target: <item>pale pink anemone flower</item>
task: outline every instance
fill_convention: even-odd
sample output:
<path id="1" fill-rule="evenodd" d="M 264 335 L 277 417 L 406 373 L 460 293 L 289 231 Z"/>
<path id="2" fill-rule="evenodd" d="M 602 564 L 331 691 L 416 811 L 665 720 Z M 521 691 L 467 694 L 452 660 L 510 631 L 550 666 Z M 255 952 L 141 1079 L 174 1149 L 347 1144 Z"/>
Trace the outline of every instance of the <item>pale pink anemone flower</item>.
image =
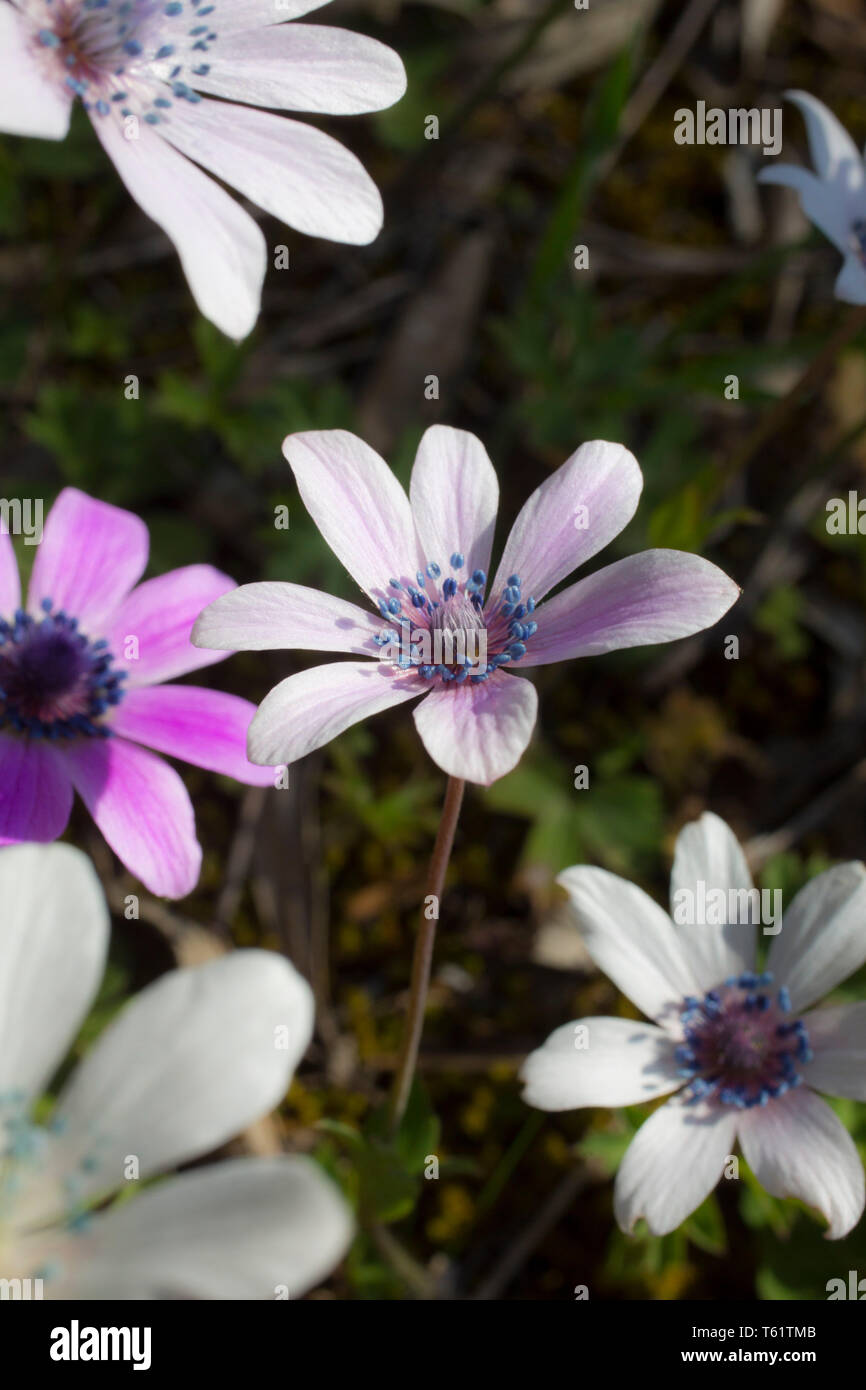
<path id="1" fill-rule="evenodd" d="M 19 575 L 11 539 L 0 530 L 0 844 L 53 841 L 65 831 L 76 789 L 109 845 L 132 872 L 155 894 L 178 899 L 197 883 L 201 859 L 190 798 L 179 775 L 146 747 L 252 785 L 272 785 L 274 772 L 251 765 L 246 758 L 246 734 L 255 707 L 233 695 L 193 686 L 161 684 L 221 659 L 191 646 L 192 622 L 203 606 L 233 587 L 233 580 L 207 565 L 191 565 L 138 584 L 148 562 L 149 532 L 138 516 L 66 488 L 49 513 L 33 567 L 26 606 L 22 609 Z"/>
<path id="2" fill-rule="evenodd" d="M 558 880 L 569 894 L 577 925 L 592 959 L 654 1024 L 617 1017 L 592 1017 L 560 1027 L 524 1063 L 525 1100 L 541 1110 L 628 1106 L 676 1092 L 647 1119 L 629 1146 L 616 1178 L 613 1207 L 620 1226 L 628 1232 L 642 1216 L 656 1236 L 673 1231 L 712 1192 L 738 1146 L 756 1177 L 773 1196 L 797 1198 L 825 1215 L 829 1238 L 841 1238 L 857 1224 L 864 1207 L 864 1171 L 853 1140 L 819 1091 L 866 1102 L 866 1003 L 810 1008 L 866 962 L 866 867 L 858 862 L 843 863 L 810 880 L 772 925 L 758 908 L 744 853 L 726 824 L 710 813 L 684 828 L 677 842 L 671 885 L 672 919 L 639 887 L 599 868 L 582 866 L 566 869 Z M 758 932 L 772 942 L 764 965 L 756 961 Z"/>
<path id="3" fill-rule="evenodd" d="M 252 217 L 203 171 L 209 172 L 297 231 L 345 243 L 366 244 L 376 238 L 384 220 L 380 195 L 359 161 L 332 138 L 307 124 L 251 108 L 270 107 L 339 115 L 383 110 L 403 96 L 406 84 L 402 62 L 390 48 L 372 39 L 328 26 L 285 23 L 321 6 L 322 0 L 37 0 L 0 0 L 0 131 L 57 140 L 66 137 L 73 100 L 80 98 L 106 151 L 132 197 L 174 243 L 199 310 L 229 336 L 240 340 L 252 330 L 258 315 L 268 254 L 264 236 Z"/>
<path id="4" fill-rule="evenodd" d="M 287 678 L 265 698 L 249 730 L 248 751 L 253 763 L 289 763 L 302 757 L 369 715 L 422 696 L 413 718 L 430 757 L 449 775 L 486 785 L 513 769 L 526 748 L 536 720 L 537 691 L 514 670 L 687 636 L 716 622 L 738 596 L 738 588 L 720 569 L 696 555 L 667 550 L 647 551 L 612 564 L 545 601 L 552 588 L 611 541 L 633 517 L 643 480 L 636 459 L 619 444 L 586 443 L 530 496 L 511 530 L 495 578 L 487 581 L 498 503 L 498 480 L 483 445 L 470 433 L 434 425 L 422 437 L 414 465 L 409 498 L 384 461 L 360 439 L 342 430 L 289 435 L 283 446 L 305 504 L 327 543 L 373 602 L 376 613 L 294 583 L 265 582 L 242 587 L 212 604 L 193 628 L 194 643 L 221 650 L 290 648 L 349 653 L 365 659 L 318 666 Z M 465 645 L 457 662 L 444 639 Z"/>

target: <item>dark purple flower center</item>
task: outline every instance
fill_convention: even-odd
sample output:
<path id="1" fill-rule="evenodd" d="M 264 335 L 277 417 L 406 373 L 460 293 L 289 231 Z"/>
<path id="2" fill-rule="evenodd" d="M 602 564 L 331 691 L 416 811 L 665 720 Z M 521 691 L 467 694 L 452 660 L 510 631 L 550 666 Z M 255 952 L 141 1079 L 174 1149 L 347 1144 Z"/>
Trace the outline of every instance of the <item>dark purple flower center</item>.
<path id="1" fill-rule="evenodd" d="M 113 658 L 104 639 L 92 641 L 78 631 L 77 620 L 60 611 L 55 613 L 50 598 L 42 601 L 43 617 L 34 617 L 19 610 L 10 623 L 0 619 L 0 727 L 37 738 L 68 739 L 82 735 L 107 737 L 110 729 L 101 721 L 106 712 L 122 700 L 125 672 L 113 669 Z"/>
<path id="2" fill-rule="evenodd" d="M 773 995 L 761 988 L 772 983 L 772 975 L 746 974 L 727 980 L 724 985 L 710 991 L 701 999 L 686 997 L 681 1015 L 684 1039 L 675 1052 L 681 1075 L 690 1079 L 685 1093 L 690 1101 L 711 1099 L 740 1110 L 765 1104 L 803 1082 L 798 1067 L 812 1060 L 807 1028 L 801 1020 L 790 1020 L 791 1000 L 784 986 Z"/>
<path id="3" fill-rule="evenodd" d="M 864 267 L 866 267 L 866 219 L 857 219 L 852 223 L 851 234 L 852 249 Z"/>
<path id="4" fill-rule="evenodd" d="M 455 551 L 450 558 L 451 574 L 443 579 L 441 566 L 435 562 L 427 563 L 426 572 L 417 571 L 414 583 L 392 577 L 377 604 L 386 624 L 374 640 L 382 650 L 382 660 L 392 660 L 401 670 L 415 670 L 422 679 L 450 684 L 483 683 L 501 666 L 519 661 L 526 654 L 527 644 L 539 626 L 532 616 L 536 607 L 533 597 L 522 599 L 520 575 L 511 575 L 501 593 L 485 607 L 486 573 L 477 569 L 468 577 L 459 578 L 465 567 L 464 555 Z"/>

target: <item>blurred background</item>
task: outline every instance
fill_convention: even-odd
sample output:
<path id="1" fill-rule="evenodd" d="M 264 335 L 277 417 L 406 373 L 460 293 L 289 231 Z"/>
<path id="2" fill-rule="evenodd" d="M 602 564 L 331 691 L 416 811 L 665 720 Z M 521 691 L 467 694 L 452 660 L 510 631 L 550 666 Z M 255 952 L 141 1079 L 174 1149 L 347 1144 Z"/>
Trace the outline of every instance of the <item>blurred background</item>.
<path id="1" fill-rule="evenodd" d="M 542 702 L 536 738 L 517 770 L 487 791 L 469 788 L 442 910 L 419 1086 L 397 1150 L 378 1139 L 376 1113 L 393 1072 L 423 878 L 444 788 L 405 710 L 356 728 L 292 770 L 289 791 L 257 793 L 186 768 L 206 860 L 198 891 L 176 906 L 141 898 L 141 921 L 115 920 L 112 968 L 81 1048 L 131 991 L 166 969 L 242 944 L 284 950 L 312 980 L 318 997 L 317 1037 L 280 1114 L 245 1134 L 234 1149 L 314 1151 L 359 1204 L 362 1232 L 347 1263 L 315 1297 L 563 1300 L 584 1284 L 591 1299 L 824 1298 L 827 1279 L 866 1269 L 866 1223 L 844 1242 L 825 1243 L 819 1222 L 795 1203 L 769 1199 L 742 1168 L 673 1236 L 624 1238 L 613 1225 L 610 1177 L 645 1110 L 542 1115 L 523 1106 L 515 1074 L 523 1057 L 560 1024 L 587 1014 L 629 1011 L 564 925 L 556 872 L 584 860 L 629 876 L 664 903 L 675 832 L 707 807 L 729 820 L 765 886 L 792 891 L 824 866 L 865 854 L 866 541 L 827 533 L 825 502 L 861 485 L 866 462 L 866 339 L 855 339 L 785 426 L 741 467 L 750 432 L 850 312 L 831 297 L 840 257 L 803 219 L 787 190 L 756 188 L 760 149 L 676 145 L 673 113 L 682 106 L 781 107 L 783 90 L 799 86 L 824 99 L 861 145 L 866 135 L 866 19 L 858 0 L 590 0 L 588 10 L 534 0 L 337 1 L 310 18 L 377 35 L 404 56 L 411 86 L 400 105 L 375 117 L 316 121 L 360 155 L 385 194 L 385 232 L 361 250 L 303 238 L 264 218 L 267 241 L 290 248 L 290 268 L 270 271 L 258 330 L 238 347 L 196 316 L 174 249 L 128 198 L 80 110 L 64 145 L 0 138 L 0 377 L 3 495 L 51 498 L 68 483 L 143 515 L 152 530 L 151 573 L 203 560 L 239 580 L 288 579 L 354 598 L 353 586 L 307 518 L 279 449 L 289 431 L 345 426 L 382 451 L 405 482 L 422 430 L 439 420 L 477 432 L 497 466 L 502 492 L 498 547 L 525 496 L 587 439 L 624 442 L 640 459 L 646 487 L 636 520 L 595 565 L 652 544 L 701 551 L 744 585 L 743 599 L 708 637 L 534 671 Z M 258 702 L 279 678 L 320 658 L 288 653 L 237 655 L 202 678 Z M 116 909 L 135 890 L 78 807 L 69 834 L 94 856 Z M 785 105 L 785 160 L 808 160 L 801 116 Z M 836 1107 L 863 1144 L 863 1107 Z M 439 1180 L 419 1176 L 427 1154 L 439 1156 Z M 274 529 L 274 507 L 289 505 L 290 530 Z M 127 375 L 140 377 L 140 400 L 124 398 Z M 724 659 L 726 634 L 739 637 L 739 659 Z M 574 789 L 579 764 L 590 768 L 589 790 Z M 589 268 L 575 270 L 575 246 L 587 246 Z M 424 398 L 429 375 L 439 377 L 439 399 Z M 864 996 L 864 976 L 839 997 Z"/>

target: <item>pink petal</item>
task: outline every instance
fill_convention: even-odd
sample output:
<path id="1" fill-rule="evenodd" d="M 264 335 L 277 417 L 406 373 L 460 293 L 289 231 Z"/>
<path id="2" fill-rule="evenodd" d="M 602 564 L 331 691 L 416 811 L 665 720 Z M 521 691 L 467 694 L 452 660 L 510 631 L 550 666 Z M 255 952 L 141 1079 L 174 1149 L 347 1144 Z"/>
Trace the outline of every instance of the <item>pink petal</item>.
<path id="1" fill-rule="evenodd" d="M 284 441 L 283 451 L 294 472 L 302 500 L 324 538 L 351 575 L 373 600 L 394 594 L 387 588 L 391 577 L 416 584 L 416 574 L 423 561 L 409 503 L 401 485 L 382 458 L 359 438 L 343 430 L 303 432 L 291 435 Z"/>
<path id="2" fill-rule="evenodd" d="M 813 1061 L 802 1066 L 803 1080 L 812 1088 L 833 1096 L 848 1097 L 862 1102 L 866 1101 L 866 1001 L 815 1010 L 802 1017 L 808 1031 L 809 1045 L 814 1055 Z"/>
<path id="3" fill-rule="evenodd" d="M 254 704 L 230 694 L 198 687 L 169 685 L 129 691 L 111 719 L 114 733 L 174 758 L 230 777 L 249 785 L 267 786 L 273 784 L 273 770 L 250 764 L 246 755 L 247 732 L 255 712 Z"/>
<path id="4" fill-rule="evenodd" d="M 72 744 L 63 751 L 75 786 L 109 845 L 125 865 L 152 893 L 169 898 L 182 898 L 197 885 L 202 852 L 196 840 L 193 808 L 180 776 L 159 758 L 120 737 L 105 739 L 88 739 Z"/>
<path id="5" fill-rule="evenodd" d="M 520 575 L 523 595 L 538 600 L 578 566 L 584 564 L 621 532 L 636 510 L 642 487 L 642 474 L 633 454 L 619 445 L 598 440 L 584 445 L 533 493 L 523 507 L 511 530 L 491 593 L 500 592 L 513 572 Z"/>
<path id="6" fill-rule="evenodd" d="M 193 631 L 194 645 L 223 651 L 293 649 L 348 652 L 368 656 L 378 655 L 378 649 L 371 638 L 382 630 L 382 618 L 359 608 L 353 604 L 312 589 L 290 583 L 265 581 L 239 587 L 212 602 L 198 618 Z"/>
<path id="7" fill-rule="evenodd" d="M 740 1113 L 738 1128 L 743 1154 L 761 1184 L 775 1197 L 794 1197 L 819 1210 L 828 1222 L 827 1238 L 837 1239 L 847 1234 L 858 1222 L 864 1207 L 864 1171 L 853 1140 L 826 1102 L 805 1086 L 763 1106 Z"/>
<path id="8" fill-rule="evenodd" d="M 72 806 L 72 785 L 58 748 L 39 741 L 0 734 L 0 845 L 31 841 L 44 843 L 55 840 L 66 828 Z"/>
<path id="9" fill-rule="evenodd" d="M 177 249 L 186 278 L 201 313 L 231 338 L 241 340 L 252 331 L 258 316 L 267 255 L 264 237 L 254 220 L 222 188 L 159 137 L 148 124 L 141 121 L 136 139 L 126 139 L 113 117 L 94 119 L 94 128 L 129 193 L 149 217 L 161 227 Z"/>
<path id="10" fill-rule="evenodd" d="M 56 140 L 63 140 L 68 132 L 72 100 L 72 93 L 62 85 L 62 80 L 52 80 L 49 67 L 40 65 L 32 53 L 36 30 L 14 8 L 3 2 L 0 6 L 0 53 L 2 57 L 2 81 L 0 85 L 0 130 L 13 134 Z"/>
<path id="11" fill-rule="evenodd" d="M 249 731 L 248 752 L 253 762 L 271 767 L 291 763 L 327 743 L 354 723 L 429 691 L 428 684 L 413 675 L 395 674 L 393 668 L 385 664 L 367 661 L 358 663 L 341 662 L 312 668 L 287 678 L 272 690 L 259 708 Z"/>
<path id="12" fill-rule="evenodd" d="M 429 756 L 449 775 L 487 786 L 513 769 L 528 745 L 536 719 L 538 693 L 529 681 L 498 671 L 486 681 L 477 685 L 467 682 L 461 686 L 437 686 L 414 712 L 416 727 Z"/>
<path id="13" fill-rule="evenodd" d="M 535 615 L 539 628 L 529 642 L 521 666 L 531 666 L 596 655 L 623 648 L 665 642 L 685 637 L 715 624 L 739 597 L 740 588 L 718 568 L 698 555 L 670 550 L 651 550 L 627 557 L 574 584 L 541 606 Z"/>
<path id="14" fill-rule="evenodd" d="M 332 137 L 307 124 L 235 104 L 206 101 L 191 107 L 177 102 L 163 136 L 189 158 L 202 165 L 280 221 L 302 233 L 351 244 L 367 244 L 376 238 L 384 222 L 380 193 L 358 159 Z"/>
<path id="15" fill-rule="evenodd" d="M 28 593 L 28 609 L 36 614 L 43 599 L 51 599 L 56 609 L 61 608 L 79 620 L 82 629 L 91 636 L 102 636 L 107 623 L 146 568 L 149 546 L 148 531 L 143 522 L 132 513 L 94 499 L 75 489 L 67 488 L 60 493 L 45 522 L 43 540 L 37 551 Z"/>
<path id="16" fill-rule="evenodd" d="M 499 498 L 496 473 L 483 445 L 473 434 L 437 424 L 426 431 L 419 445 L 411 477 L 410 501 L 417 530 L 427 560 L 436 562 L 447 574 L 450 556 L 456 552 L 465 555 L 465 577 L 479 568 L 488 574 Z"/>
<path id="17" fill-rule="evenodd" d="M 402 62 L 394 51 L 376 40 L 335 27 L 293 23 L 285 28 L 238 33 L 227 46 L 216 45 L 208 57 L 208 71 L 191 79 L 198 91 L 258 106 L 334 114 L 354 114 L 383 110 L 398 101 L 406 91 L 406 77 Z"/>
<path id="18" fill-rule="evenodd" d="M 629 1147 L 617 1174 L 614 1192 L 614 1209 L 617 1222 L 629 1234 L 639 1218 L 644 1217 L 652 1234 L 665 1235 L 677 1228 L 705 1199 L 718 1183 L 736 1140 L 738 1112 L 702 1102 L 690 1103 L 681 1094 L 673 1097 L 646 1119 Z"/>
<path id="19" fill-rule="evenodd" d="M 129 671 L 128 687 L 153 685 L 211 665 L 224 659 L 223 653 L 200 650 L 191 643 L 192 628 L 203 608 L 235 587 L 232 579 L 208 565 L 190 565 L 147 581 L 137 587 L 118 608 L 105 634 L 117 665 Z"/>
<path id="20" fill-rule="evenodd" d="M 7 533 L 0 531 L 0 615 L 8 620 L 20 606 L 21 594 L 19 572 L 13 544 L 10 537 Z"/>

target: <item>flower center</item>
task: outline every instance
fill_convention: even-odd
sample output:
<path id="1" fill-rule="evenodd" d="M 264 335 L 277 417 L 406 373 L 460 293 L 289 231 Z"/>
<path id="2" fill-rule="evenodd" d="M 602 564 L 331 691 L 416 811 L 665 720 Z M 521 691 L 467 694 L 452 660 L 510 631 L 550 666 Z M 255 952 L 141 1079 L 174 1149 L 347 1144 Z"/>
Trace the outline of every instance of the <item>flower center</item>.
<path id="1" fill-rule="evenodd" d="M 866 267 L 866 219 L 857 219 L 852 223 L 851 232 L 851 241 L 852 249 L 857 256 L 863 266 Z"/>
<path id="2" fill-rule="evenodd" d="M 681 1075 L 690 1079 L 685 1094 L 693 1102 L 711 1097 L 724 1105 L 743 1110 L 764 1104 L 803 1082 L 797 1067 L 812 1060 L 807 1028 L 801 1020 L 790 1021 L 791 1002 L 787 989 L 780 988 L 774 997 L 761 988 L 772 983 L 772 976 L 746 973 L 707 993 L 702 1000 L 687 996 L 681 1015 L 684 1039 L 675 1052 Z"/>
<path id="3" fill-rule="evenodd" d="M 0 727 L 39 738 L 72 738 L 82 735 L 106 737 L 111 731 L 98 720 L 122 700 L 125 672 L 115 670 L 106 640 L 91 641 L 78 631 L 77 620 L 60 611 L 55 613 L 50 598 L 42 601 L 43 618 L 35 618 L 19 610 L 10 623 L 0 619 Z"/>
<path id="4" fill-rule="evenodd" d="M 440 680 L 444 684 L 483 683 L 502 665 L 519 661 L 525 654 L 529 640 L 538 628 L 531 616 L 536 606 L 533 598 L 522 599 L 520 576 L 512 574 L 501 594 L 485 607 L 486 574 L 480 569 L 464 577 L 465 557 L 456 550 L 450 557 L 450 574 L 443 579 L 441 566 L 430 561 L 425 572 L 418 571 L 414 583 L 391 578 L 378 605 L 386 625 L 374 639 L 381 649 L 381 658 L 404 670 L 414 669 L 424 680 Z"/>
<path id="5" fill-rule="evenodd" d="M 205 75 L 210 69 L 201 59 L 219 36 L 211 27 L 216 4 L 211 0 L 24 0 L 24 8 L 36 27 L 36 50 L 60 61 L 65 86 L 81 99 L 87 110 L 106 117 L 117 107 L 122 118 L 140 116 L 149 124 L 160 124 L 173 104 L 171 97 L 197 103 L 202 98 L 180 78 L 188 59 L 195 75 Z M 173 42 L 166 40 L 166 20 L 176 33 Z"/>

